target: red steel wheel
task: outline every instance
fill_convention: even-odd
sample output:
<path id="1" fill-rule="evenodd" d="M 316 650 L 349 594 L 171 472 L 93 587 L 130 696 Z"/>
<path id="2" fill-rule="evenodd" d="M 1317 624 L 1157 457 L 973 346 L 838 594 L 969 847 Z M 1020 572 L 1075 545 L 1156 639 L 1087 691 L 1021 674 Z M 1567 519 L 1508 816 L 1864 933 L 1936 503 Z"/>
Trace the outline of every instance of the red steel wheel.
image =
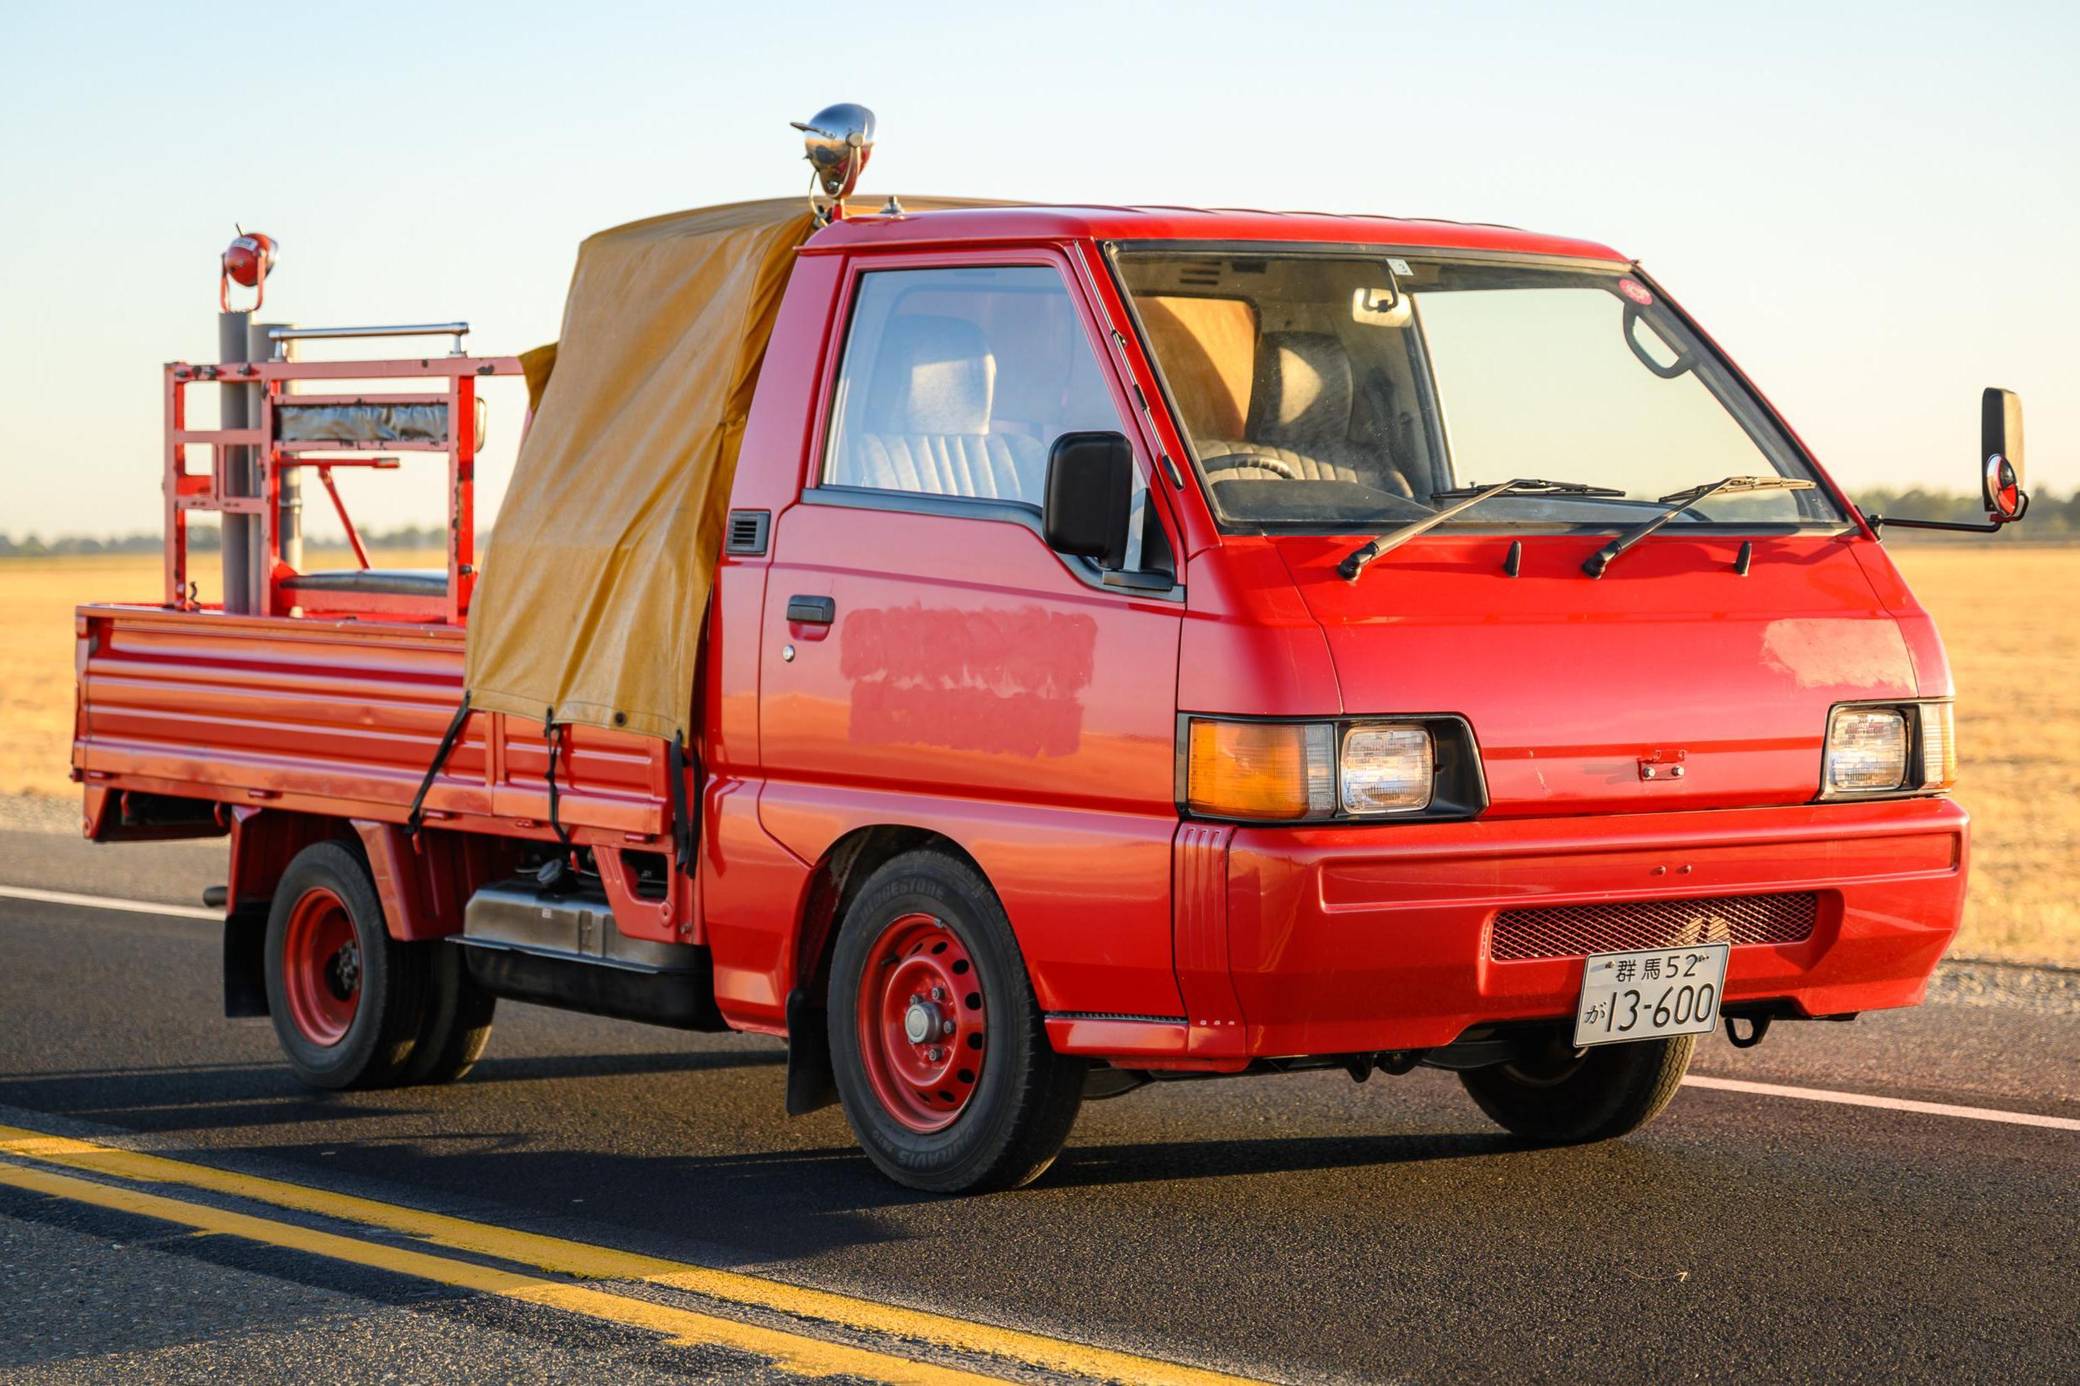
<path id="1" fill-rule="evenodd" d="M 926 1134 L 947 1129 L 962 1115 L 974 1093 L 986 1055 L 987 1003 L 980 975 L 959 936 L 930 913 L 908 913 L 891 920 L 873 944 L 861 975 L 857 1009 L 859 1051 L 873 1094 L 888 1113 L 909 1131 Z"/>
<path id="2" fill-rule="evenodd" d="M 875 869 L 849 901 L 832 949 L 827 986 L 827 1031 L 833 1078 L 848 1124 L 877 1169 L 907 1187 L 943 1194 L 1018 1187 L 1040 1175 L 1061 1150 L 1080 1105 L 1087 1063 L 1054 1053 L 1011 923 L 989 882 L 972 863 L 932 846 L 895 855 Z"/>
<path id="3" fill-rule="evenodd" d="M 299 897 L 291 908 L 284 935 L 283 984 L 290 1017 L 300 1033 L 313 1044 L 327 1048 L 339 1043 L 350 1029 L 359 1005 L 363 965 L 355 930 L 345 902 L 331 889 L 316 886 Z"/>
<path id="4" fill-rule="evenodd" d="M 378 889 L 365 858 L 346 840 L 325 840 L 309 844 L 291 860 L 275 888 L 263 943 L 263 970 L 271 1019 L 283 1053 L 299 1080 L 313 1087 L 332 1090 L 389 1086 L 402 1079 L 427 1013 L 431 944 L 406 944 L 390 937 Z"/>

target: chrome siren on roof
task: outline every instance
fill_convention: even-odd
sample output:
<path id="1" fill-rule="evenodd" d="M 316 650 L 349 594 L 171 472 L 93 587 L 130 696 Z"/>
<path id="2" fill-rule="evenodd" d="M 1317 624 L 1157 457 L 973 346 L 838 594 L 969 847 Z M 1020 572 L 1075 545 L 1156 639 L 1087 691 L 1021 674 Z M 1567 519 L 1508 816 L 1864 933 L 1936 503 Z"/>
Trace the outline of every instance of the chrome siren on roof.
<path id="1" fill-rule="evenodd" d="M 870 157 L 875 135 L 875 117 L 869 109 L 856 103 L 840 103 L 822 109 L 806 122 L 793 122 L 793 128 L 803 132 L 807 160 L 812 164 L 811 206 L 820 226 L 842 212 L 838 204 L 853 191 Z"/>

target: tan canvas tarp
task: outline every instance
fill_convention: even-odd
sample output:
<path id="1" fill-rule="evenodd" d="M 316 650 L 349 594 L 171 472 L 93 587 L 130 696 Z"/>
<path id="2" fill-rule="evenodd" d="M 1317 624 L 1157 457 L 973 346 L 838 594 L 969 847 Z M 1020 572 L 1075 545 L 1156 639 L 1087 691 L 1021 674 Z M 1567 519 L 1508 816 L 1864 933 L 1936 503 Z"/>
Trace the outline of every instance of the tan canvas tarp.
<path id="1" fill-rule="evenodd" d="M 466 679 L 473 708 L 633 731 L 666 738 L 687 731 L 698 629 L 715 568 L 746 412 L 795 249 L 813 230 L 801 198 L 736 204 L 667 215 L 601 232 L 581 246 L 559 341 L 528 373 L 538 409 L 519 454 L 470 615 Z"/>

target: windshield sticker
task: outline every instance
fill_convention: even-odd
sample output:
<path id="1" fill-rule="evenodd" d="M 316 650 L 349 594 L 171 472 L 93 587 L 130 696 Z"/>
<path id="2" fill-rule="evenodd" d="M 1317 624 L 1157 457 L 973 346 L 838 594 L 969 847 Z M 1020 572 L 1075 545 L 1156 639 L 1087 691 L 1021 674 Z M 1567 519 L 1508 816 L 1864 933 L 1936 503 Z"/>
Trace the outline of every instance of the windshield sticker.
<path id="1" fill-rule="evenodd" d="M 1617 286 L 1619 291 L 1632 302 L 1643 307 L 1652 306 L 1655 301 L 1653 293 L 1636 280 L 1629 277 L 1619 279 Z"/>

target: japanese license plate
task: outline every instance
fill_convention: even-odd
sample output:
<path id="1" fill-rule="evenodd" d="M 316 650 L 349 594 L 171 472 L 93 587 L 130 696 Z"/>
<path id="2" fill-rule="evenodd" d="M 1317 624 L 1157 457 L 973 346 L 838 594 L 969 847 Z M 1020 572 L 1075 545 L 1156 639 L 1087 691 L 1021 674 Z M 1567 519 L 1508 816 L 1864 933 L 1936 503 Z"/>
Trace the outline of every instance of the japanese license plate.
<path id="1" fill-rule="evenodd" d="M 1573 1045 L 1580 1047 L 1711 1032 L 1716 1026 L 1730 948 L 1725 942 L 1658 950 L 1599 954 L 1587 957 L 1575 1023 Z"/>

